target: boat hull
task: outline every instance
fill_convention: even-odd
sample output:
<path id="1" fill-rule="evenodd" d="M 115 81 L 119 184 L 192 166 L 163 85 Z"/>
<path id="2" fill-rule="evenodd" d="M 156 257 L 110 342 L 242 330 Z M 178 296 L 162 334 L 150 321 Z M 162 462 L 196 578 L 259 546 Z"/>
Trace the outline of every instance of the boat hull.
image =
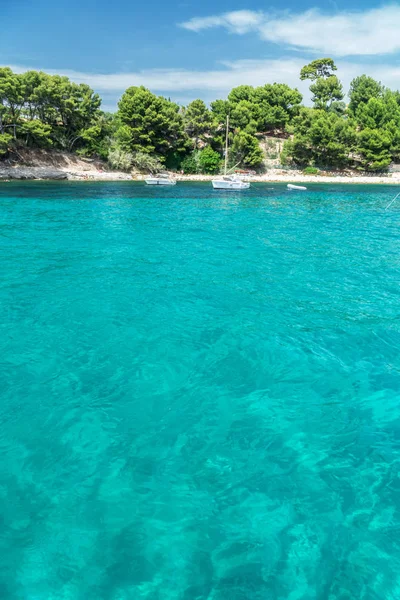
<path id="1" fill-rule="evenodd" d="M 176 185 L 176 181 L 170 180 L 164 179 L 166 180 L 151 178 L 146 178 L 145 181 L 147 185 L 156 185 L 171 186 Z"/>
<path id="2" fill-rule="evenodd" d="M 248 182 L 236 181 L 228 182 L 230 181 L 220 180 L 213 180 L 212 183 L 214 189 L 221 190 L 242 190 L 249 189 L 250 187 L 250 183 Z"/>

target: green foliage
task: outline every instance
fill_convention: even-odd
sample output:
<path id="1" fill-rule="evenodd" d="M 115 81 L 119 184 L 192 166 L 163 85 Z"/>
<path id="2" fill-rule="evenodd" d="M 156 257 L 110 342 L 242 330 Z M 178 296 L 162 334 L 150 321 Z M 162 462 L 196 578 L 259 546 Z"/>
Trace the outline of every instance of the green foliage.
<path id="1" fill-rule="evenodd" d="M 385 171 L 393 159 L 400 158 L 400 106 L 394 93 L 383 89 L 372 80 L 360 77 L 353 85 L 354 94 L 359 94 L 352 110 L 350 118 L 344 118 L 341 113 L 327 109 L 327 105 L 322 102 L 323 108 L 313 109 L 303 108 L 298 116 L 293 119 L 293 138 L 285 144 L 281 157 L 282 164 L 293 163 L 300 166 L 314 165 L 341 168 L 349 166 L 358 166 L 367 171 Z M 315 83 L 328 83 L 331 77 L 320 79 Z M 374 93 L 367 100 L 367 91 Z"/>
<path id="2" fill-rule="evenodd" d="M 199 152 L 198 159 L 198 166 L 199 172 L 207 174 L 215 174 L 219 172 L 221 164 L 221 158 L 219 153 L 213 150 L 210 146 L 206 146 L 203 150 Z"/>
<path id="3" fill-rule="evenodd" d="M 298 90 L 291 88 L 285 84 L 274 83 L 254 88 L 248 85 L 239 86 L 231 91 L 228 97 L 228 101 L 218 100 L 211 104 L 212 112 L 216 126 L 219 130 L 224 129 L 227 115 L 230 114 L 230 127 L 231 131 L 239 129 L 253 135 L 258 132 L 266 132 L 280 130 L 284 130 L 294 116 L 298 114 L 302 100 L 302 96 Z M 218 147 L 222 146 L 222 136 L 218 140 Z"/>
<path id="4" fill-rule="evenodd" d="M 304 167 L 303 174 L 308 175 L 318 175 L 320 171 L 319 170 L 318 168 L 310 166 L 309 166 L 305 168 Z"/>
<path id="5" fill-rule="evenodd" d="M 162 97 L 153 94 L 143 86 L 127 88 L 118 105 L 117 120 L 119 124 L 116 135 L 120 147 L 127 152 L 142 152 L 150 154 L 156 154 L 164 158 L 172 150 L 184 152 L 188 146 L 188 139 L 184 131 L 183 121 L 178 105 Z"/>
<path id="6" fill-rule="evenodd" d="M 314 150 L 311 139 L 305 135 L 299 133 L 291 140 L 285 142 L 281 155 L 281 162 L 284 166 L 292 163 L 297 166 L 305 166 L 310 164 L 314 159 Z"/>
<path id="7" fill-rule="evenodd" d="M 47 147 L 51 146 L 71 151 L 77 139 L 81 140 L 81 147 L 84 143 L 84 133 L 93 126 L 100 113 L 101 99 L 85 84 L 77 84 L 64 77 L 56 75 L 49 75 L 43 72 L 31 71 L 21 74 L 14 74 L 10 68 L 0 68 L 0 134 L 13 132 L 14 138 L 30 146 Z"/>
<path id="8" fill-rule="evenodd" d="M 302 68 L 300 74 L 300 80 L 309 80 L 314 81 L 321 78 L 328 78 L 332 76 L 333 72 L 337 70 L 337 68 L 332 58 L 320 58 L 322 59 L 317 59 Z"/>
<path id="9" fill-rule="evenodd" d="M 259 120 L 259 111 L 258 106 L 248 100 L 240 100 L 237 104 L 233 104 L 232 107 L 230 117 L 230 124 L 232 129 L 240 129 L 252 134 L 256 133 Z"/>
<path id="10" fill-rule="evenodd" d="M 118 122 L 117 127 L 115 134 L 115 143 L 120 147 L 127 151 L 130 149 L 132 142 L 132 134 L 133 136 L 132 130 L 129 126 L 119 123 Z"/>
<path id="11" fill-rule="evenodd" d="M 259 167 L 263 160 L 263 154 L 257 139 L 252 135 L 245 131 L 240 131 L 235 136 L 233 141 L 231 153 L 234 162 L 246 167 Z"/>
<path id="12" fill-rule="evenodd" d="M 291 88 L 285 84 L 274 83 L 255 88 L 254 93 L 254 98 L 255 102 L 259 108 L 259 117 L 257 131 L 262 132 L 272 131 L 278 129 L 283 130 L 298 113 L 301 106 L 302 96 L 298 90 Z"/>
<path id="13" fill-rule="evenodd" d="M 356 121 L 361 128 L 368 128 L 372 129 L 377 128 L 386 128 L 392 121 L 396 128 L 400 126 L 400 108 L 392 94 L 387 94 L 384 98 L 379 98 L 371 97 L 367 103 L 361 102 L 356 111 Z"/>
<path id="14" fill-rule="evenodd" d="M 320 166 L 343 167 L 351 163 L 351 154 L 356 142 L 356 135 L 353 123 L 340 117 L 336 113 L 307 108 L 303 108 L 298 117 L 294 118 L 294 129 L 295 133 L 290 145 L 285 147 L 285 156 L 286 160 L 290 159 L 296 164 L 303 166 L 313 163 Z"/>
<path id="15" fill-rule="evenodd" d="M 367 128 L 360 132 L 358 136 L 358 150 L 362 157 L 362 163 L 363 168 L 369 171 L 386 171 L 392 160 L 390 152 L 392 141 L 390 133 L 384 130 L 372 129 Z"/>
<path id="16" fill-rule="evenodd" d="M 181 164 L 184 157 L 183 153 L 178 151 L 170 150 L 166 155 L 164 159 L 164 165 L 165 169 L 175 171 L 181 169 Z"/>
<path id="17" fill-rule="evenodd" d="M 346 111 L 346 106 L 345 102 L 341 101 L 332 100 L 332 101 L 328 109 L 329 111 L 341 116 L 345 115 Z"/>
<path id="18" fill-rule="evenodd" d="M 112 168 L 117 170 L 128 171 L 132 167 L 133 159 L 133 155 L 130 153 L 115 147 L 109 150 L 108 157 L 108 161 Z"/>
<path id="19" fill-rule="evenodd" d="M 312 100 L 316 109 L 329 110 L 340 114 L 344 113 L 345 108 L 341 103 L 344 97 L 343 87 L 340 80 L 332 73 L 338 69 L 331 58 L 322 58 L 313 61 L 301 69 L 300 76 L 301 80 L 310 80 L 313 82 L 310 87 L 312 95 Z"/>
<path id="20" fill-rule="evenodd" d="M 145 172 L 153 173 L 154 174 L 162 170 L 162 164 L 158 158 L 159 157 L 148 155 L 150 154 L 138 151 L 134 153 L 131 157 L 131 164 L 139 170 Z"/>
<path id="21" fill-rule="evenodd" d="M 52 131 L 50 125 L 42 123 L 40 120 L 34 120 L 22 122 L 19 128 L 18 132 L 20 136 L 22 135 L 26 136 L 26 145 L 36 147 L 43 148 L 47 148 L 52 146 L 53 142 L 51 138 L 51 133 Z"/>
<path id="22" fill-rule="evenodd" d="M 127 152 L 118 147 L 113 147 L 109 152 L 108 157 L 108 161 L 113 169 L 124 171 L 128 171 L 133 167 L 142 172 L 156 173 L 162 169 L 162 165 L 158 157 L 139 151 L 133 153 Z"/>
<path id="23" fill-rule="evenodd" d="M 183 118 L 185 131 L 189 137 L 194 139 L 195 148 L 197 148 L 200 140 L 204 141 L 209 134 L 212 126 L 212 116 L 204 101 L 197 99 L 190 103 L 184 112 Z"/>
<path id="24" fill-rule="evenodd" d="M 26 88 L 30 93 L 25 95 L 23 114 L 31 120 L 38 119 L 50 126 L 52 131 L 51 136 L 54 143 L 57 147 L 67 150 L 73 149 L 76 139 L 80 137 L 83 131 L 92 126 L 93 122 L 98 117 L 101 101 L 98 95 L 93 92 L 89 86 L 72 82 L 66 77 L 48 75 L 44 73 L 27 72 L 24 76 L 29 82 Z"/>
<path id="25" fill-rule="evenodd" d="M 75 143 L 78 148 L 77 153 L 90 156 L 96 156 L 105 160 L 108 158 L 109 149 L 113 130 L 113 116 L 108 113 L 100 113 L 94 121 L 92 126 L 82 130 L 81 135 L 76 138 Z"/>
<path id="26" fill-rule="evenodd" d="M 232 89 L 228 96 L 228 102 L 232 104 L 237 104 L 242 101 L 248 101 L 252 102 L 254 97 L 254 88 L 249 85 L 241 85 Z"/>
<path id="27" fill-rule="evenodd" d="M 8 154 L 9 148 L 11 144 L 13 139 L 12 136 L 6 133 L 0 133 L 0 157 L 5 156 Z"/>
<path id="28" fill-rule="evenodd" d="M 211 102 L 211 110 L 214 121 L 217 125 L 221 124 L 226 122 L 226 119 L 229 114 L 231 109 L 231 105 L 229 101 L 225 100 L 217 100 Z"/>
<path id="29" fill-rule="evenodd" d="M 164 167 L 189 173 L 201 172 L 216 173 L 220 168 L 225 145 L 226 120 L 229 115 L 229 166 L 259 167 L 263 161 L 263 154 L 258 141 L 258 134 L 268 133 L 278 137 L 288 137 L 281 152 L 281 163 L 308 167 L 354 167 L 371 171 L 384 171 L 392 161 L 400 161 L 400 92 L 390 90 L 364 74 L 351 82 L 349 94 L 350 102 L 346 111 L 343 87 L 336 75 L 336 65 L 330 57 L 313 60 L 301 70 L 300 79 L 309 79 L 314 108 L 306 108 L 301 105 L 302 97 L 298 90 L 281 83 L 270 83 L 257 87 L 243 85 L 233 88 L 226 99 L 215 100 L 209 109 L 200 98 L 183 108 L 165 98 L 154 94 L 144 87 L 129 87 L 122 96 L 115 116 L 101 112 L 101 99 L 88 85 L 75 83 L 66 77 L 35 71 L 17 74 L 7 67 L 0 68 L 0 158 L 18 146 L 65 149 L 83 155 L 107 159 L 114 168 L 128 170 L 134 166 L 143 171 L 155 172 Z"/>
<path id="30" fill-rule="evenodd" d="M 316 109 L 330 110 L 332 104 L 343 100 L 344 96 L 343 88 L 338 78 L 334 75 L 324 78 L 319 78 L 310 86 L 310 90 L 312 93 L 312 100 Z"/>
<path id="31" fill-rule="evenodd" d="M 15 124 L 18 120 L 21 112 L 24 99 L 22 86 L 21 75 L 14 74 L 10 68 L 6 67 L 0 69 L 0 134 L 6 125 Z"/>
<path id="32" fill-rule="evenodd" d="M 349 99 L 350 97 L 349 110 L 353 115 L 355 115 L 360 104 L 367 104 L 371 98 L 381 98 L 383 95 L 384 89 L 381 83 L 365 75 L 354 78 L 350 84 Z"/>
<path id="33" fill-rule="evenodd" d="M 293 142 L 291 139 L 287 140 L 286 140 L 283 146 L 280 156 L 280 161 L 282 166 L 287 166 L 291 164 L 293 157 Z"/>
<path id="34" fill-rule="evenodd" d="M 184 174 L 196 174 L 198 171 L 198 160 L 197 162 L 195 152 L 191 154 L 186 156 L 183 160 L 181 164 L 181 169 L 183 170 Z"/>
<path id="35" fill-rule="evenodd" d="M 392 160 L 400 158 L 400 95 L 384 88 L 380 83 L 364 75 L 353 80 L 350 87 L 350 103 L 347 115 L 342 101 L 344 96 L 342 85 L 333 73 L 336 69 L 332 59 L 319 59 L 304 67 L 301 72 L 301 79 L 309 79 L 313 82 L 310 88 L 313 95 L 314 109 L 303 108 L 291 121 L 290 126 L 293 138 L 285 144 L 280 160 L 286 164 L 291 162 L 300 166 L 315 165 L 342 168 L 348 166 L 356 166 L 369 171 L 381 171 L 386 169 Z"/>
<path id="36" fill-rule="evenodd" d="M 385 171 L 393 160 L 399 160 L 400 156 L 400 106 L 398 100 L 398 94 L 382 87 L 379 83 L 370 78 L 363 76 L 352 82 L 351 100 L 352 110 L 358 131 L 357 136 L 357 152 L 360 158 L 360 167 L 369 171 Z"/>

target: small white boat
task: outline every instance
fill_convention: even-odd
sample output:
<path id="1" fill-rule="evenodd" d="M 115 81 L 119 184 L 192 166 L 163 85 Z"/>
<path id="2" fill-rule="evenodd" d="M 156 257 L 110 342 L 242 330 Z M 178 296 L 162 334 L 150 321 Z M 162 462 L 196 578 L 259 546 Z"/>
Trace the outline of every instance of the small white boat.
<path id="1" fill-rule="evenodd" d="M 287 188 L 290 190 L 303 190 L 303 191 L 307 190 L 307 187 L 303 186 L 299 186 L 292 184 L 287 184 Z"/>
<path id="2" fill-rule="evenodd" d="M 225 156 L 224 175 L 219 177 L 212 180 L 213 189 L 230 190 L 242 190 L 250 188 L 250 182 L 245 181 L 236 175 L 227 175 L 228 155 L 228 144 L 229 122 L 229 116 L 227 116 L 226 129 Z"/>
<path id="3" fill-rule="evenodd" d="M 212 184 L 214 189 L 237 190 L 241 190 L 250 188 L 250 183 L 243 180 L 236 176 L 232 175 L 233 176 L 226 175 L 212 180 Z"/>
<path id="4" fill-rule="evenodd" d="M 172 177 L 167 174 L 157 174 L 154 176 L 150 176 L 145 179 L 146 184 L 149 185 L 176 185 L 176 181 Z"/>

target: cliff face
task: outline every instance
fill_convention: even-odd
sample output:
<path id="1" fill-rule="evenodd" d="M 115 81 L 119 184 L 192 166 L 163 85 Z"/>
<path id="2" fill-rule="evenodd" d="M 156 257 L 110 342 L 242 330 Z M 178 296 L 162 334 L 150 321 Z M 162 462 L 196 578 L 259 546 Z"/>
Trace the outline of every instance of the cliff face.
<path id="1" fill-rule="evenodd" d="M 285 139 L 271 136 L 264 136 L 259 138 L 260 146 L 264 154 L 264 160 L 263 164 L 266 169 L 276 168 L 280 166 L 280 157 Z"/>

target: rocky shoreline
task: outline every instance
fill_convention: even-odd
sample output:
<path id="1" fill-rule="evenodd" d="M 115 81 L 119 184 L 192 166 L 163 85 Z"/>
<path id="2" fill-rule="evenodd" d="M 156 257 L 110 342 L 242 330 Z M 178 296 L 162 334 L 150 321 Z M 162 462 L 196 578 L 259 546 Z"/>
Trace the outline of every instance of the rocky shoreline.
<path id="1" fill-rule="evenodd" d="M 16 180 L 59 180 L 82 181 L 143 181 L 147 175 L 105 170 L 101 164 L 85 164 L 50 166 L 0 165 L 0 182 Z M 291 170 L 286 172 L 276 169 L 271 169 L 265 174 L 251 177 L 250 181 L 256 183 L 298 183 L 302 184 L 311 183 L 363 184 L 400 184 L 400 173 L 390 173 L 386 175 L 374 176 L 351 174 L 323 175 L 305 175 L 300 171 Z M 211 181 L 214 176 L 172 174 L 178 182 L 204 182 Z"/>
<path id="2" fill-rule="evenodd" d="M 97 171 L 74 171 L 63 169 L 48 167 L 24 166 L 17 167 L 0 167 L 0 181 L 23 180 L 78 180 L 82 181 L 89 180 L 103 180 L 108 181 L 117 180 L 133 180 L 130 174 L 119 172 Z"/>
<path id="3" fill-rule="evenodd" d="M 35 180 L 33 179 L 58 180 L 67 179 L 67 174 L 57 169 L 45 167 L 0 167 L 0 180 Z"/>
<path id="4" fill-rule="evenodd" d="M 0 163 L 0 181 L 21 180 L 122 180 L 132 180 L 131 175 L 125 172 L 111 171 L 106 162 L 82 157 L 67 152 L 22 148 L 10 159 Z"/>

